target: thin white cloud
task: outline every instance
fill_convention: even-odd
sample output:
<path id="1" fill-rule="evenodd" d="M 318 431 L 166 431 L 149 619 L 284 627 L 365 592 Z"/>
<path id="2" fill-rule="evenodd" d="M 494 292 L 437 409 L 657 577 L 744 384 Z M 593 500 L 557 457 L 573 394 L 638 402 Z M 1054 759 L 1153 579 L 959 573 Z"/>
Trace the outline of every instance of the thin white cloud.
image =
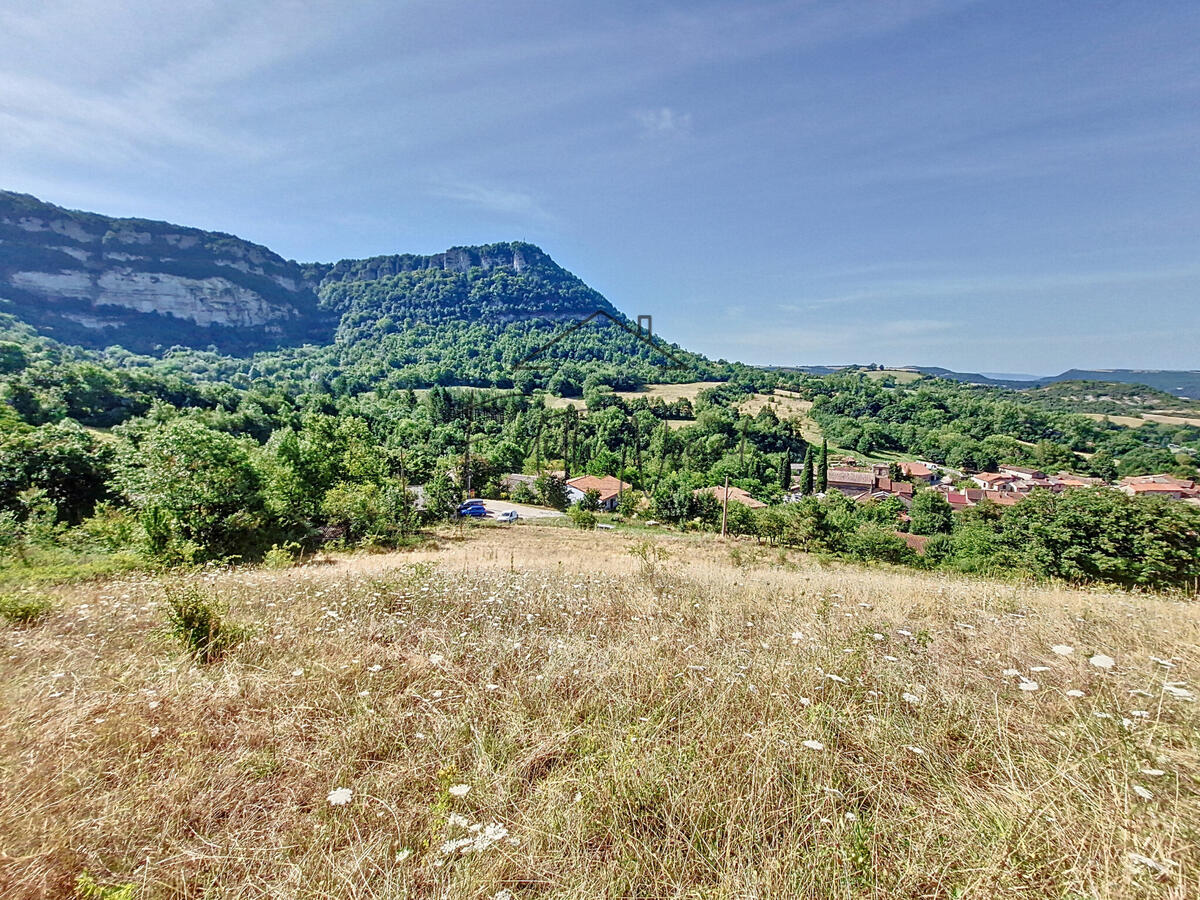
<path id="1" fill-rule="evenodd" d="M 691 132 L 692 122 L 692 114 L 685 112 L 680 112 L 667 106 L 657 108 L 636 110 L 633 116 L 642 129 L 644 134 L 655 137 L 686 135 Z"/>
<path id="2" fill-rule="evenodd" d="M 456 180 L 436 180 L 430 187 L 430 195 L 459 202 L 482 211 L 523 220 L 545 222 L 552 221 L 555 217 L 532 195 L 525 191 L 484 183 Z"/>

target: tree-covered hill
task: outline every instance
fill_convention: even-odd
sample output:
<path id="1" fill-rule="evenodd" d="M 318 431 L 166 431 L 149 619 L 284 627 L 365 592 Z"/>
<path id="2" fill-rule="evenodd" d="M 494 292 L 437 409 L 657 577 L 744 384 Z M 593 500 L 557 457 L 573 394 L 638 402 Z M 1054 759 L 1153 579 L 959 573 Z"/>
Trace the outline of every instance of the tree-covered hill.
<path id="1" fill-rule="evenodd" d="M 138 219 L 121 219 L 63 209 L 23 194 L 0 192 L 0 311 L 61 344 L 96 350 L 117 347 L 143 355 L 212 350 L 235 359 L 224 373 L 290 370 L 294 387 L 340 379 L 340 390 L 449 384 L 512 386 L 556 383 L 565 393 L 577 393 L 596 367 L 609 369 L 613 386 L 634 386 L 643 379 L 672 380 L 711 376 L 715 370 L 705 359 L 657 341 L 647 343 L 615 306 L 532 244 L 516 242 L 454 248 L 431 256 L 406 254 L 303 265 L 230 235 Z M 603 314 L 569 334 L 567 329 L 599 311 Z"/>

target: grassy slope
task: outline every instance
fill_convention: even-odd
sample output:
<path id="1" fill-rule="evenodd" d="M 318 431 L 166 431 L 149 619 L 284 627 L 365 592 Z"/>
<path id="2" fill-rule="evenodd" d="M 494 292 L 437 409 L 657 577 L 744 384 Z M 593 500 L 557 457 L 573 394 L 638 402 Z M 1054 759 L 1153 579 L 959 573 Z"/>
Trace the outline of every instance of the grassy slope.
<path id="1" fill-rule="evenodd" d="M 628 536 L 522 527 L 469 531 L 469 538 L 407 555 L 365 556 L 283 572 L 241 571 L 195 579 L 257 633 L 221 662 L 201 669 L 180 657 L 159 630 L 165 581 L 143 578 L 67 590 L 53 615 L 27 630 L 4 627 L 0 679 L 0 883 L 5 897 L 62 896 L 84 869 L 103 883 L 134 883 L 140 897 L 491 897 L 506 888 L 516 897 L 1186 897 L 1200 890 L 1197 706 L 1163 693 L 1162 682 L 1194 679 L 1200 608 L 1164 598 L 1005 585 L 896 571 L 830 566 L 700 536 L 661 538 L 669 560 L 650 566 L 630 556 Z M 442 843 L 472 833 L 450 822 L 453 813 L 476 825 L 502 824 L 509 835 L 477 853 L 442 852 Z M 350 804 L 333 808 L 325 795 L 340 785 L 354 790 Z M 1095 651 L 1117 659 L 1111 672 L 1087 663 Z M 1038 691 L 1020 691 L 1009 667 L 1038 682 Z M 1158 875 L 1129 853 L 1159 861 L 1170 871 Z M 1050 652 L 1056 643 L 1075 647 L 1070 657 Z M 1150 657 L 1175 660 L 1170 672 Z M 470 785 L 461 799 L 446 788 Z"/>

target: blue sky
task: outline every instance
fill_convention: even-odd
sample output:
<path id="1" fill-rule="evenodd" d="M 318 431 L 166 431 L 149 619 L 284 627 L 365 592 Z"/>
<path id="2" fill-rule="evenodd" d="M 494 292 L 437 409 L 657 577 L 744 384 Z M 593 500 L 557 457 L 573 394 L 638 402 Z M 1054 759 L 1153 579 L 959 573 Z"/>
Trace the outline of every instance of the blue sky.
<path id="1" fill-rule="evenodd" d="M 1200 4 L 1193 2 L 967 2 L 963 0 L 880 0 L 876 2 L 503 3 L 146 2 L 7 0 L 0 10 L 0 184 L 65 206 L 166 220 L 235 233 L 299 260 L 328 260 L 511 239 L 534 241 L 631 315 L 652 313 L 658 333 L 711 356 L 774 364 L 875 362 L 1046 374 L 1072 367 L 1200 368 Z"/>

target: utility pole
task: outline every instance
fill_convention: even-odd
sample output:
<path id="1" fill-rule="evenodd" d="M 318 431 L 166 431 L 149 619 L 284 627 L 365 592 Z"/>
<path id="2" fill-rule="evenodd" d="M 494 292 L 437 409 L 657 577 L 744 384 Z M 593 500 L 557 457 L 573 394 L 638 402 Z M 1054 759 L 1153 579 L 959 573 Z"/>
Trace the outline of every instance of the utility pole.
<path id="1" fill-rule="evenodd" d="M 470 444 L 473 427 L 473 418 L 475 398 L 475 392 L 471 391 L 468 401 L 466 424 L 466 434 L 464 454 L 462 483 L 465 489 L 464 497 L 469 498 L 471 494 Z"/>
<path id="2" fill-rule="evenodd" d="M 724 484 L 724 492 L 722 506 L 722 513 L 721 536 L 723 540 L 726 537 L 727 531 L 727 516 L 729 493 L 729 476 L 726 474 Z"/>
<path id="3" fill-rule="evenodd" d="M 644 483 L 642 469 L 642 458 L 640 444 L 640 427 L 636 413 L 632 417 L 633 424 L 635 460 L 639 483 L 644 490 Z"/>

